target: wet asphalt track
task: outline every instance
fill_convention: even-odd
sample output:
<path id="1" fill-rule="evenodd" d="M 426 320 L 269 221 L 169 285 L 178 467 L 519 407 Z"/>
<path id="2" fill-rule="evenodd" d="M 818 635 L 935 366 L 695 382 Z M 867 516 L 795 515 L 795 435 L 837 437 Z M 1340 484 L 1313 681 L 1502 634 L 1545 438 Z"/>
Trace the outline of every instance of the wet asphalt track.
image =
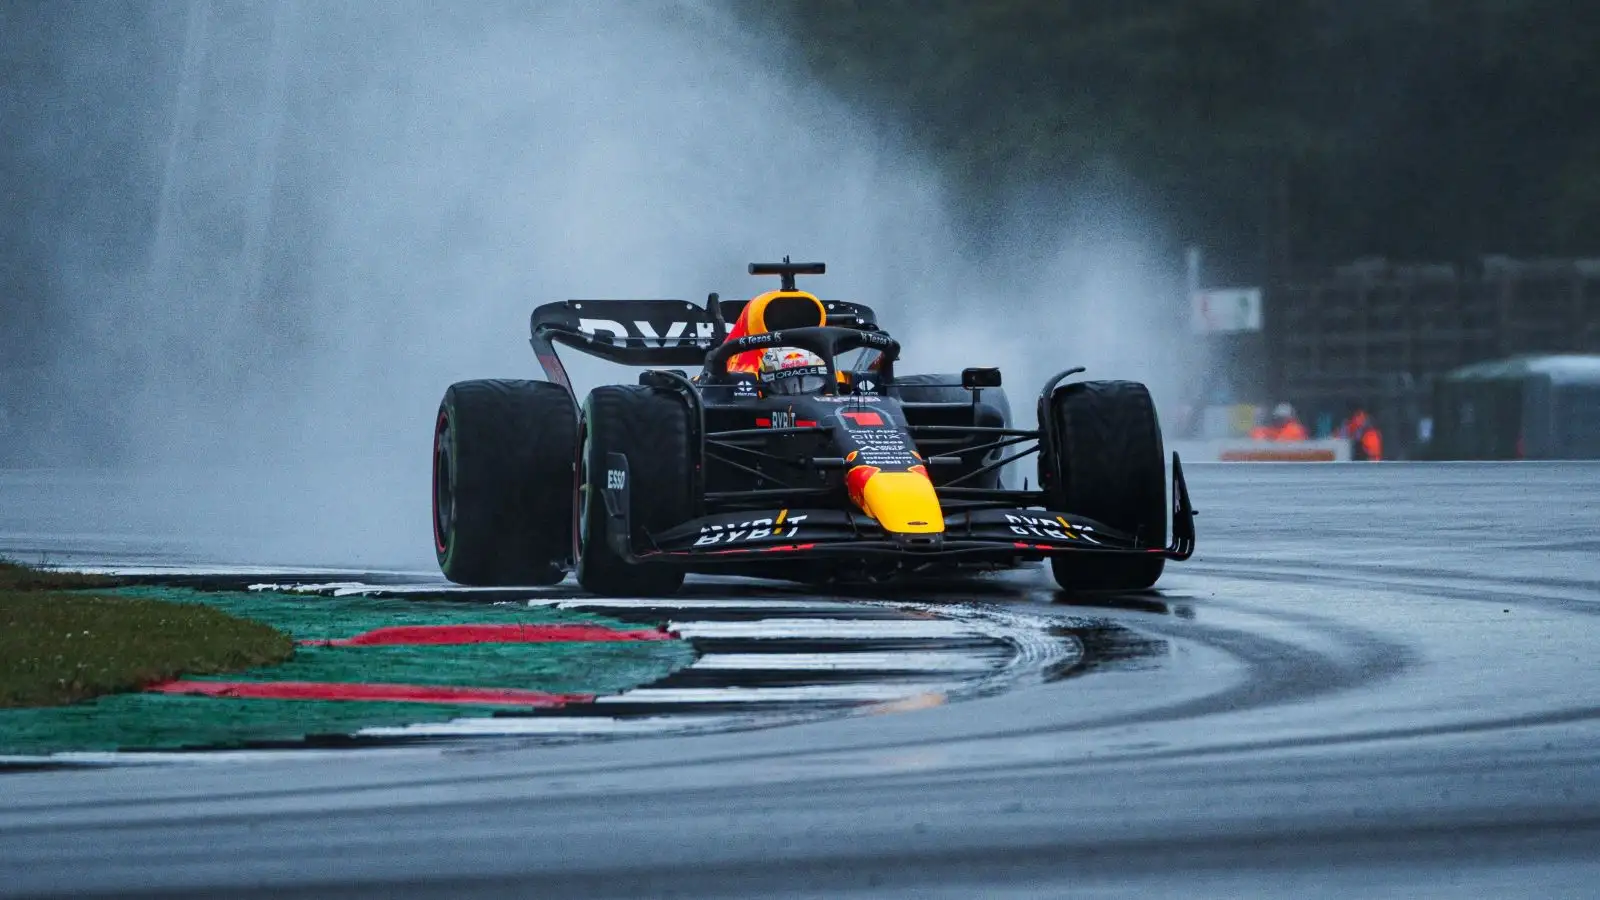
<path id="1" fill-rule="evenodd" d="M 1201 536 L 1196 560 L 1170 569 L 1158 594 L 1055 605 L 1046 572 L 949 596 L 1052 614 L 1113 620 L 1148 638 L 1155 654 L 945 707 L 727 734 L 547 746 L 518 741 L 255 761 L 0 774 L 0 895 L 179 893 L 238 896 L 1085 896 L 1158 893 L 1211 896 L 1596 896 L 1600 874 L 1600 465 L 1193 466 Z M 73 487 L 0 475 L 0 550 L 112 552 L 83 537 L 40 527 L 64 506 L 93 504 Z M 106 528 L 94 538 L 129 550 L 139 540 Z"/>

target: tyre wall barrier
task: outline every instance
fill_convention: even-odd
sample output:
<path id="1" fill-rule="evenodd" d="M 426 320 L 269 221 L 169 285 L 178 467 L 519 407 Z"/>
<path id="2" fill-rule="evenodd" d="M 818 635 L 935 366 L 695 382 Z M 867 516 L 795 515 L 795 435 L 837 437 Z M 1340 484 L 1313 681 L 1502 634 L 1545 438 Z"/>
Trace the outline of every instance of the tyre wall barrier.
<path id="1" fill-rule="evenodd" d="M 1304 441 L 1272 442 L 1239 438 L 1233 439 L 1171 441 L 1166 445 L 1169 452 L 1177 452 L 1185 461 L 1208 462 L 1348 462 L 1352 459 L 1349 439 L 1335 438 Z"/>

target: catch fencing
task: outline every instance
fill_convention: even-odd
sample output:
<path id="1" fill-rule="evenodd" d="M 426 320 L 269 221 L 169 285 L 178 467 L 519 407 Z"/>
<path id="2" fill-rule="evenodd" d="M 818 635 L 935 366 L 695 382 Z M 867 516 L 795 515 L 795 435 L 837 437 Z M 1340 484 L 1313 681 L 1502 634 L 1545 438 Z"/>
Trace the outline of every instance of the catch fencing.
<path id="1" fill-rule="evenodd" d="M 1343 267 L 1326 281 L 1285 285 L 1268 290 L 1263 337 L 1267 356 L 1269 396 L 1294 402 L 1308 423 L 1340 420 L 1346 399 L 1364 402 L 1384 433 L 1388 456 L 1403 455 L 1413 447 L 1431 419 L 1433 379 L 1461 365 L 1527 353 L 1600 353 L 1600 259 L 1521 261 L 1492 256 L 1470 272 L 1451 265 L 1393 266 L 1374 260 Z"/>

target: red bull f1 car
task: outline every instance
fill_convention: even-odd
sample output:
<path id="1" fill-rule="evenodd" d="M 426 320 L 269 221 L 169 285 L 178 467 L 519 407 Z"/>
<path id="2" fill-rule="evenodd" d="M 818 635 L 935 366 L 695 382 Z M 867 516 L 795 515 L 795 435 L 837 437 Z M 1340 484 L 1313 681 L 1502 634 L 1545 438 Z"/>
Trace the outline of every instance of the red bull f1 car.
<path id="1" fill-rule="evenodd" d="M 606 595 L 657 595 L 677 590 L 688 572 L 812 581 L 875 581 L 951 570 L 1012 568 L 1048 559 L 1057 583 L 1067 590 L 1142 590 L 1157 582 L 1167 560 L 1185 560 L 1194 552 L 1194 515 L 1178 455 L 1171 458 L 1170 485 L 1157 414 L 1145 386 L 1132 381 L 1078 381 L 1072 368 L 1048 380 L 1037 397 L 1037 428 L 1014 428 L 998 368 L 972 368 L 950 375 L 903 375 L 895 370 L 901 347 L 866 305 L 820 298 L 796 287 L 796 276 L 823 274 L 821 263 L 789 263 L 751 264 L 749 274 L 780 277 L 780 288 L 741 302 L 711 294 L 703 306 L 679 300 L 572 300 L 539 306 L 531 316 L 531 342 L 547 380 L 474 380 L 451 385 L 438 409 L 433 446 L 433 532 L 438 561 L 447 579 L 469 585 L 555 584 L 572 571 L 583 588 Z M 648 367 L 636 384 L 597 386 L 580 402 L 555 351 L 557 343 L 624 365 Z M 1036 478 L 1010 485 L 1007 476 L 1028 456 L 1036 457 Z"/>

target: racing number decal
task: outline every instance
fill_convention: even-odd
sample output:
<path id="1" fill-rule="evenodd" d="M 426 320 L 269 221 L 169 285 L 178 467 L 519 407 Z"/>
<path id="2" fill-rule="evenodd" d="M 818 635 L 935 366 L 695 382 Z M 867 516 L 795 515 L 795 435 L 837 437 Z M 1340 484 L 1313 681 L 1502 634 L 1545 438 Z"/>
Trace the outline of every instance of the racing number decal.
<path id="1" fill-rule="evenodd" d="M 848 420 L 858 427 L 869 428 L 884 427 L 883 417 L 879 412 L 871 410 L 862 411 L 856 410 L 841 410 L 839 415 Z"/>

